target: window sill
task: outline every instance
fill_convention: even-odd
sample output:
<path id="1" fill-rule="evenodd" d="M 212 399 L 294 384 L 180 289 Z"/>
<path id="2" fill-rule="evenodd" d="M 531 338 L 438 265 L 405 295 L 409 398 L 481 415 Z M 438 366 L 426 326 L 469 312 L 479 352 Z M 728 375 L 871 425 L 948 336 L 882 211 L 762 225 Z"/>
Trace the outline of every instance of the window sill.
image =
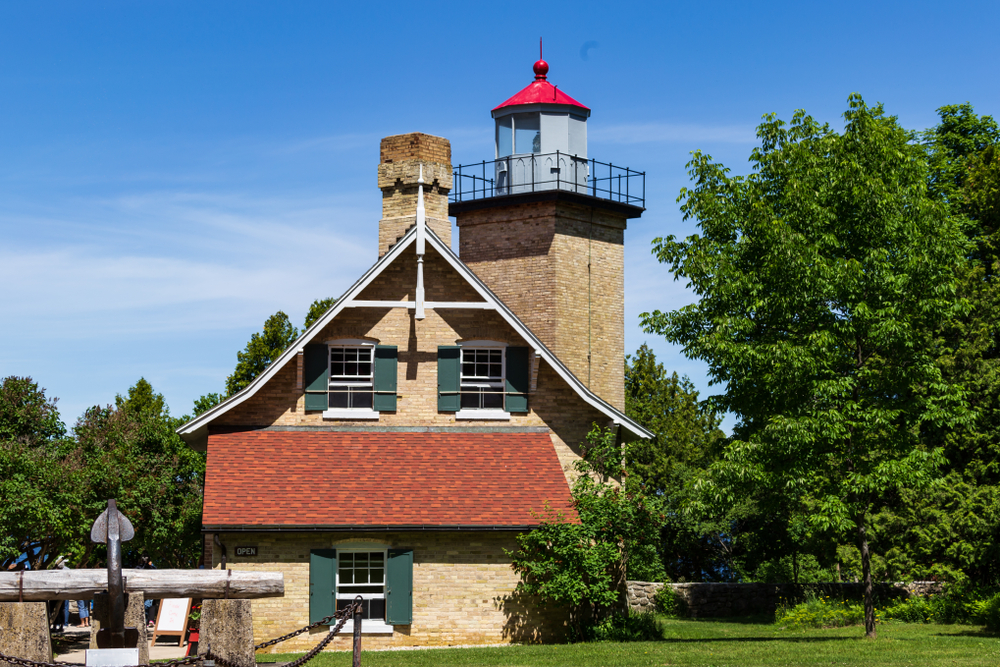
<path id="1" fill-rule="evenodd" d="M 510 421 L 510 413 L 503 410 L 495 409 L 464 409 L 455 413 L 456 420 L 499 420 Z"/>
<path id="2" fill-rule="evenodd" d="M 385 623 L 381 621 L 363 620 L 362 625 L 362 635 L 375 634 L 392 634 L 394 631 L 394 626 Z M 340 634 L 344 636 L 350 635 L 353 631 L 353 620 L 348 620 L 343 627 Z M 330 626 L 330 631 L 335 627 L 335 623 Z"/>
<path id="3" fill-rule="evenodd" d="M 322 415 L 324 419 L 370 420 L 375 420 L 379 419 L 379 412 L 373 410 L 363 409 L 327 409 Z"/>

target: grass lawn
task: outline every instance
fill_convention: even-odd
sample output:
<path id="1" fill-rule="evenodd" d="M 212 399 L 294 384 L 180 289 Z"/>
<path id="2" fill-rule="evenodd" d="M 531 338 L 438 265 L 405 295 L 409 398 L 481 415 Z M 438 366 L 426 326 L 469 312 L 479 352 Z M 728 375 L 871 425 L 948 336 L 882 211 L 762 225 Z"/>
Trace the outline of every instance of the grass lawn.
<path id="1" fill-rule="evenodd" d="M 865 640 L 862 627 L 799 631 L 780 630 L 766 622 L 686 620 L 662 619 L 664 641 L 628 643 L 596 643 L 540 646 L 528 645 L 465 649 L 436 649 L 405 651 L 363 652 L 362 665 L 376 667 L 436 667 L 481 665 L 486 666 L 655 666 L 659 667 L 692 665 L 722 667 L 805 665 L 904 665 L 929 666 L 1000 665 L 1000 637 L 976 626 L 899 624 L 879 625 L 877 640 Z M 307 665 L 311 667 L 337 667 L 351 665 L 350 652 L 322 653 Z M 288 661 L 298 656 L 284 655 L 258 655 L 260 661 Z"/>

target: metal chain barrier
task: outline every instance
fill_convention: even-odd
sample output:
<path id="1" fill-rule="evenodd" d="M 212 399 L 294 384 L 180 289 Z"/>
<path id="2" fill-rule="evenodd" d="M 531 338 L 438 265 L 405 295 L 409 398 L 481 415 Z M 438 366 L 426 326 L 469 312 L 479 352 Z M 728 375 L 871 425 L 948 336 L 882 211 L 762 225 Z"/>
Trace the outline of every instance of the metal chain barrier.
<path id="1" fill-rule="evenodd" d="M 300 667 L 313 658 L 326 647 L 341 630 L 361 603 L 355 602 L 348 607 L 315 623 L 306 626 L 293 632 L 275 639 L 254 646 L 254 651 L 271 646 L 328 623 L 335 618 L 339 619 L 337 625 L 310 651 L 295 661 L 289 663 L 284 667 Z M 215 664 L 221 667 L 238 667 L 236 664 L 222 658 L 215 656 L 210 651 L 203 655 L 192 656 L 165 662 L 157 662 L 155 667 L 179 667 L 183 665 L 190 665 L 207 660 L 214 660 Z M 18 658 L 0 653 L 0 661 L 23 667 L 86 667 L 85 663 L 51 662 L 41 662 Z M 130 667 L 147 667 L 138 665 Z"/>
<path id="2" fill-rule="evenodd" d="M 329 624 L 334 618 L 342 618 L 346 619 L 350 614 L 345 613 L 349 612 L 353 613 L 353 605 L 326 617 L 318 621 L 280 637 L 258 644 L 254 646 L 255 651 L 278 644 L 279 643 L 320 626 Z M 341 623 L 337 630 L 342 627 L 343 623 Z"/>

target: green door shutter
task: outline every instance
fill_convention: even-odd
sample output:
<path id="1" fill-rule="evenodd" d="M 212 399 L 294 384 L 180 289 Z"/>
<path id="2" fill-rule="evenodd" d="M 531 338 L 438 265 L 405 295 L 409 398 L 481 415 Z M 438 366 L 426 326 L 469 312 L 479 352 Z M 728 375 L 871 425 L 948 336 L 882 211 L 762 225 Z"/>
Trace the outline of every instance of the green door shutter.
<path id="1" fill-rule="evenodd" d="M 528 394 L 530 383 L 529 354 L 529 347 L 507 347 L 506 352 L 506 375 L 505 379 L 506 407 L 507 412 L 514 413 L 523 413 L 528 412 Z"/>
<path id="2" fill-rule="evenodd" d="M 314 623 L 336 612 L 336 590 L 337 553 L 335 549 L 315 549 L 310 551 L 309 587 L 309 613 L 310 623 Z"/>
<path id="3" fill-rule="evenodd" d="M 386 623 L 392 625 L 407 625 L 412 623 L 412 585 L 413 553 L 412 549 L 389 549 L 386 573 Z"/>
<path id="4" fill-rule="evenodd" d="M 329 384 L 328 379 L 328 346 L 324 344 L 309 344 L 304 347 L 304 360 L 305 410 L 325 410 L 329 408 L 328 397 Z"/>
<path id="5" fill-rule="evenodd" d="M 375 411 L 385 411 L 392 412 L 396 411 L 397 391 L 397 346 L 375 346 L 374 385 L 374 398 L 373 407 Z"/>
<path id="6" fill-rule="evenodd" d="M 438 412 L 456 412 L 460 410 L 460 346 L 438 346 Z"/>

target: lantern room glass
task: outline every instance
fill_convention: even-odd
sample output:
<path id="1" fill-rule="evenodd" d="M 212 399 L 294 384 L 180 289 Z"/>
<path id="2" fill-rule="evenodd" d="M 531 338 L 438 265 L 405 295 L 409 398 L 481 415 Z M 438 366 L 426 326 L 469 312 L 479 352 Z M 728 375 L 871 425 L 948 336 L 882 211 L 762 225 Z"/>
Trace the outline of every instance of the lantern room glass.
<path id="1" fill-rule="evenodd" d="M 506 116 L 497 119 L 497 157 L 502 158 L 511 155 L 513 148 L 512 116 Z"/>
<path id="2" fill-rule="evenodd" d="M 519 154 L 534 153 L 541 153 L 540 132 L 540 115 L 537 113 L 520 113 L 513 115 L 514 123 L 514 152 Z"/>

